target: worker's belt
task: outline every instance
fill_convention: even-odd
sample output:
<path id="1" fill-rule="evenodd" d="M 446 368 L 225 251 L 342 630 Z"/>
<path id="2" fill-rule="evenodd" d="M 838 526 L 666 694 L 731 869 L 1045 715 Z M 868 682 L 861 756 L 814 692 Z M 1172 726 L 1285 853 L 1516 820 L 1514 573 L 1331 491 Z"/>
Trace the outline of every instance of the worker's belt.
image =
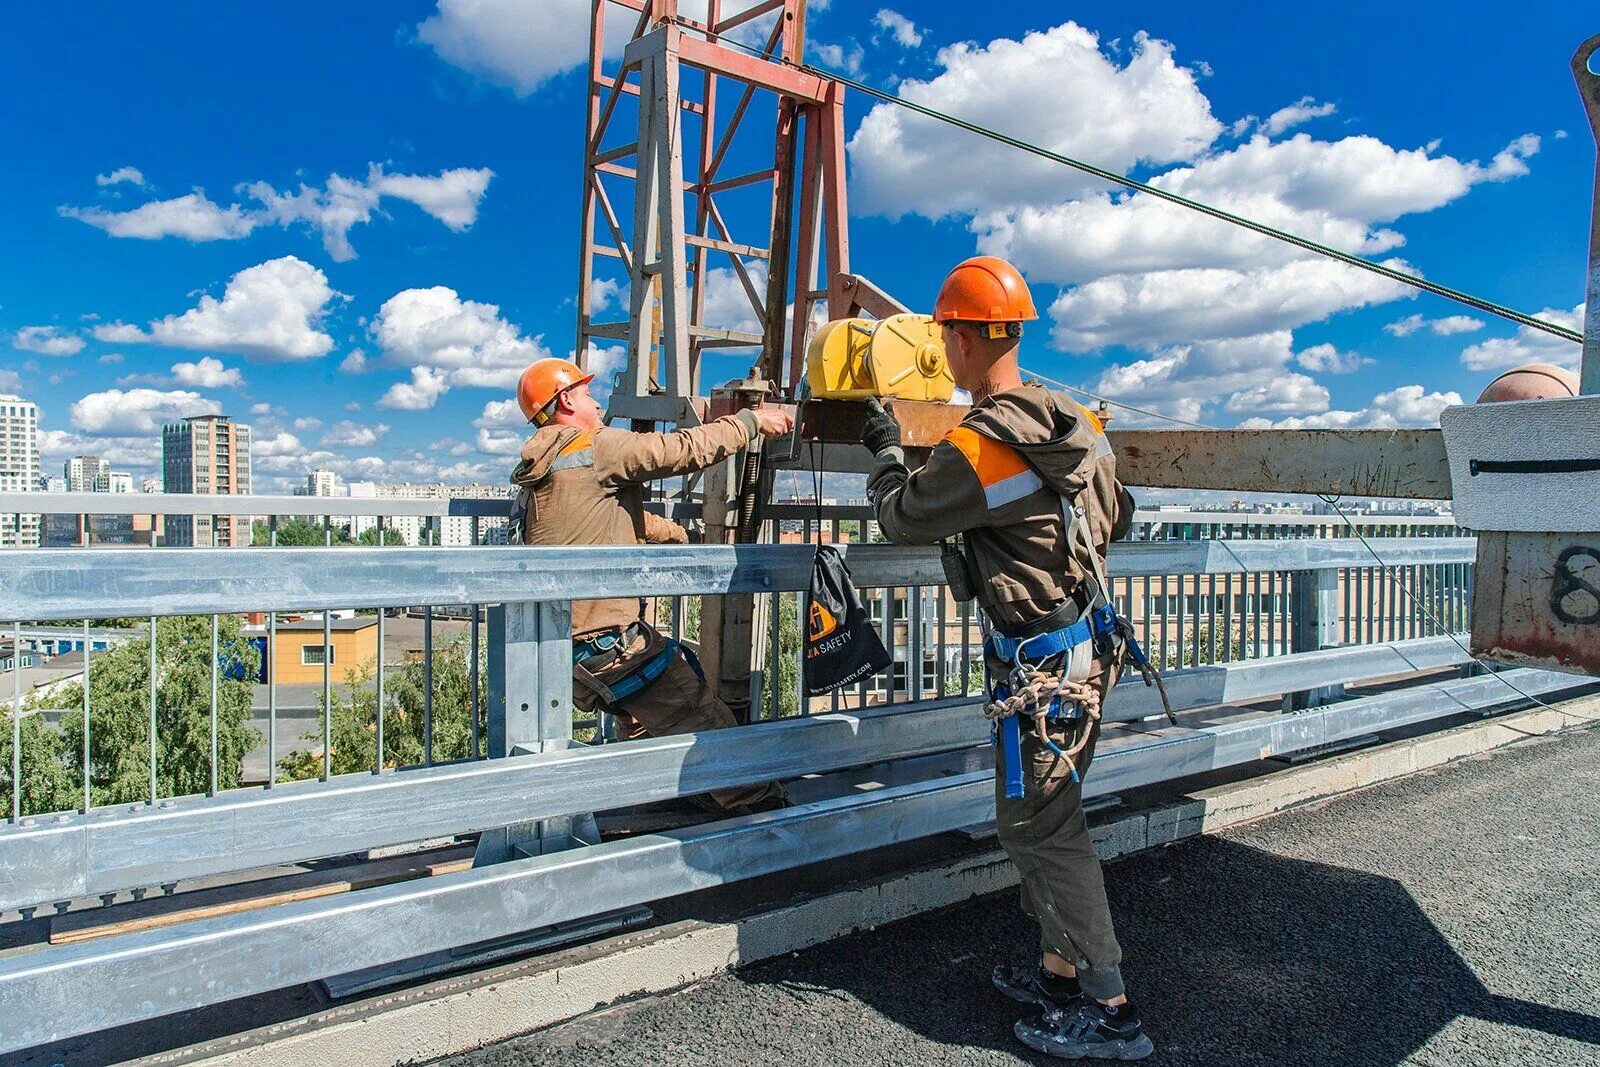
<path id="1" fill-rule="evenodd" d="M 661 677 L 681 653 L 703 684 L 704 674 L 697 658 L 692 651 L 671 638 L 665 638 L 662 649 L 624 677 L 605 685 L 607 704 L 620 703 L 646 689 Z M 597 674 L 618 661 L 634 637 L 647 637 L 655 632 L 640 622 L 626 627 L 589 636 L 573 642 L 573 664 L 592 675 Z"/>
<path id="2" fill-rule="evenodd" d="M 1102 602 L 1068 625 L 1022 637 L 1011 637 L 998 632 L 990 632 L 985 638 L 986 670 L 990 658 L 1016 668 L 1028 663 L 1037 664 L 1063 654 L 1088 641 L 1094 641 L 1097 656 L 1112 653 L 1119 642 L 1125 642 L 1131 657 L 1142 671 L 1148 666 L 1147 660 L 1133 635 L 1131 627 L 1118 617 L 1111 603 Z M 1010 715 L 997 722 L 993 739 L 998 749 L 1005 778 L 1006 797 L 1016 799 L 1025 795 L 1021 760 L 1021 725 L 1019 715 Z M 1045 716 L 1047 721 L 1080 719 L 1084 713 L 1077 703 L 1057 696 L 1051 702 Z M 1003 700 L 1012 694 L 1007 680 L 991 683 L 991 698 Z M 1059 607 L 1049 618 L 1058 618 Z M 1074 605 L 1071 600 L 1063 608 Z"/>

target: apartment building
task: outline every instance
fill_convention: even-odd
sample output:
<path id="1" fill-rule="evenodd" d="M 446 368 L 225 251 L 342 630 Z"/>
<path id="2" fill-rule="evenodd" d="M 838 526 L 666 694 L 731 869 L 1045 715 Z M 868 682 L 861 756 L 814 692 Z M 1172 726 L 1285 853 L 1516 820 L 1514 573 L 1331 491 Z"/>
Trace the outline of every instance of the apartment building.
<path id="1" fill-rule="evenodd" d="M 251 493 L 250 428 L 222 415 L 207 415 L 183 419 L 163 426 L 163 483 L 166 493 L 210 495 L 247 495 Z M 251 543 L 251 516 L 168 516 L 165 523 L 165 544 L 178 546 L 243 547 Z"/>
<path id="2" fill-rule="evenodd" d="M 0 394 L 0 492 L 36 492 L 40 478 L 38 432 L 38 409 L 35 404 L 16 395 Z M 41 539 L 41 520 L 38 514 L 0 513 L 0 547 L 38 547 Z"/>

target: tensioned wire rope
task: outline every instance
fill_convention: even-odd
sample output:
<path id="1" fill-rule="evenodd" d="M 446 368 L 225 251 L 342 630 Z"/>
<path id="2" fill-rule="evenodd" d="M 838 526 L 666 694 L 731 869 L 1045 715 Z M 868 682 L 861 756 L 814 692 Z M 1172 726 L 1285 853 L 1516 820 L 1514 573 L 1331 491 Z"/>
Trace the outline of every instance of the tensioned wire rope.
<path id="1" fill-rule="evenodd" d="M 816 77 L 830 80 L 881 101 L 1104 180 L 1168 202 L 1397 282 L 1575 343 L 1583 343 L 1581 333 L 1494 302 L 1363 257 L 1358 256 L 1181 195 L 978 124 L 810 64 L 791 62 L 725 36 L 718 36 L 719 42 Z"/>

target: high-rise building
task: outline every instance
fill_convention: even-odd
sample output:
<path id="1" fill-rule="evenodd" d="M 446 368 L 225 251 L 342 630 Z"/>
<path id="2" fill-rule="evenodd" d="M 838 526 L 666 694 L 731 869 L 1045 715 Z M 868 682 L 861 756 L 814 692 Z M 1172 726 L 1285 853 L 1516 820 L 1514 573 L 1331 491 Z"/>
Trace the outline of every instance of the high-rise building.
<path id="1" fill-rule="evenodd" d="M 69 492 L 109 492 L 111 473 L 109 463 L 101 456 L 74 456 L 65 463 L 63 471 Z"/>
<path id="2" fill-rule="evenodd" d="M 37 490 L 40 475 L 38 437 L 38 410 L 35 404 L 14 395 L 0 394 L 0 492 L 32 492 Z M 39 515 L 0 513 L 0 547 L 36 547 L 40 544 L 41 526 Z"/>
<path id="3" fill-rule="evenodd" d="M 160 493 L 164 491 L 161 479 L 156 477 L 148 477 L 141 480 L 139 490 L 142 493 Z"/>
<path id="4" fill-rule="evenodd" d="M 109 493 L 130 493 L 134 491 L 132 474 L 128 472 L 111 471 L 109 475 Z"/>
<path id="5" fill-rule="evenodd" d="M 328 497 L 348 495 L 348 491 L 343 486 L 337 474 L 333 471 L 317 468 L 307 473 L 305 485 L 294 488 L 294 495 L 301 496 Z"/>
<path id="6" fill-rule="evenodd" d="M 249 495 L 251 491 L 250 428 L 221 415 L 205 415 L 183 419 L 163 426 L 163 484 L 167 493 L 210 495 Z M 242 547 L 251 543 L 251 516 L 168 516 L 165 523 L 165 541 L 169 546 Z"/>

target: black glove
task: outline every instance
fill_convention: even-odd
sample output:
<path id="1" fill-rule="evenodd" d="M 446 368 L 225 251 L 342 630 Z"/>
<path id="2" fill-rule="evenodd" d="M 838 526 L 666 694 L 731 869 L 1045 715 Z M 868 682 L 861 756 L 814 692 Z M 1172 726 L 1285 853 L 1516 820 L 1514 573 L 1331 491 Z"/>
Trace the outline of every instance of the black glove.
<path id="1" fill-rule="evenodd" d="M 890 448 L 899 446 L 901 442 L 901 427 L 893 414 L 886 410 L 878 398 L 872 397 L 867 400 L 868 415 L 861 434 L 861 442 L 875 454 L 881 454 Z"/>

